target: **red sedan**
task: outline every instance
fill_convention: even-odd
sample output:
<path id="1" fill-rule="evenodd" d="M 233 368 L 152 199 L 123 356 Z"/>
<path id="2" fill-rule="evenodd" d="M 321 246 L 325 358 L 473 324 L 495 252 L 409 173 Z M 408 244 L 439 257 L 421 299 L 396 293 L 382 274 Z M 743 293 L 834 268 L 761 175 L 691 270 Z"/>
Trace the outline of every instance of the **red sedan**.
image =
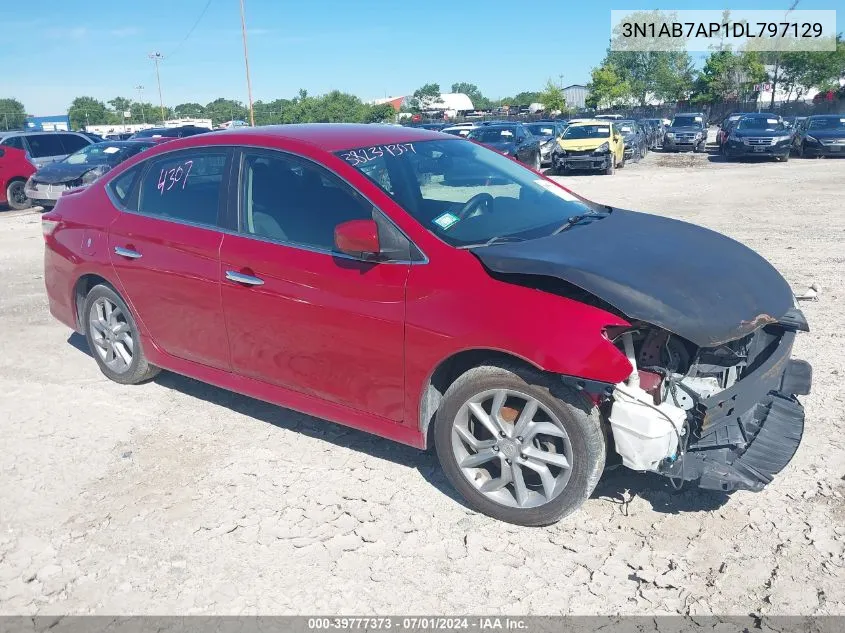
<path id="1" fill-rule="evenodd" d="M 25 192 L 25 184 L 29 177 L 36 172 L 36 168 L 27 156 L 25 150 L 3 145 L 0 149 L 0 205 L 7 204 L 13 209 L 25 209 L 31 204 Z"/>
<path id="2" fill-rule="evenodd" d="M 805 414 L 795 395 L 810 392 L 810 366 L 790 357 L 794 336 L 808 327 L 786 282 L 766 261 L 739 243 L 695 225 L 591 203 L 510 159 L 474 143 L 436 132 L 391 126 L 295 125 L 219 132 L 168 142 L 130 159 L 87 188 L 65 194 L 52 212 L 44 215 L 45 279 L 52 315 L 85 336 L 104 375 L 127 385 L 148 381 L 162 368 L 417 447 L 435 446 L 446 475 L 474 509 L 522 526 L 550 524 L 579 507 L 595 488 L 607 460 L 718 490 L 760 489 L 789 462 L 800 442 Z"/>

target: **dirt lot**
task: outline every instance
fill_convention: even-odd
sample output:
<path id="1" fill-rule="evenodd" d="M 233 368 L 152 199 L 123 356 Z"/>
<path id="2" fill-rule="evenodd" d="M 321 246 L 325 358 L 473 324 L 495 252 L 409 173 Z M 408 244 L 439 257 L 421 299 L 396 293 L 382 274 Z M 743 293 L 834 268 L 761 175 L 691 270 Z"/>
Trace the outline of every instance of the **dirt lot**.
<path id="1" fill-rule="evenodd" d="M 563 179 L 574 189 L 602 202 L 673 216 L 720 230 L 760 251 L 801 291 L 814 281 L 822 287 L 821 301 L 804 304 L 813 332 L 799 337 L 796 352 L 815 366 L 813 394 L 806 398 L 807 432 L 797 456 L 783 474 L 761 494 L 741 492 L 728 497 L 695 491 L 675 493 L 662 478 L 619 470 L 607 473 L 581 512 L 548 529 L 519 529 L 470 512 L 455 499 L 433 456 L 166 373 L 149 385 L 128 388 L 107 381 L 87 354 L 85 341 L 50 319 L 43 286 L 39 215 L 0 214 L 0 609 L 4 613 L 393 613 L 845 614 L 845 399 L 842 388 L 845 352 L 845 161 L 828 160 L 736 165 L 711 161 L 706 155 L 654 155 L 611 176 L 577 176 Z"/>

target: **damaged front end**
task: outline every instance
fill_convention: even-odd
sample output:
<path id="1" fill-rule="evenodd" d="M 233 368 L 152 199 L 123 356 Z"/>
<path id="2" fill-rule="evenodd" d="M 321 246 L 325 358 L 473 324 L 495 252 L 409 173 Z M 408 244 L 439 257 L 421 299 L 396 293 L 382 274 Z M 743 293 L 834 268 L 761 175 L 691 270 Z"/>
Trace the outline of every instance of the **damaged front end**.
<path id="1" fill-rule="evenodd" d="M 614 387 L 603 401 L 603 411 L 611 427 L 616 450 L 625 465 L 636 470 L 656 472 L 675 480 L 696 481 L 701 488 L 728 491 L 739 489 L 759 491 L 790 462 L 802 438 L 805 413 L 796 396 L 810 394 L 811 368 L 807 362 L 790 358 L 796 331 L 809 331 L 803 314 L 795 307 L 777 322 L 768 324 L 741 338 L 711 347 L 699 347 L 665 330 L 639 321 L 632 329 L 608 334 L 635 368 L 628 380 Z"/>

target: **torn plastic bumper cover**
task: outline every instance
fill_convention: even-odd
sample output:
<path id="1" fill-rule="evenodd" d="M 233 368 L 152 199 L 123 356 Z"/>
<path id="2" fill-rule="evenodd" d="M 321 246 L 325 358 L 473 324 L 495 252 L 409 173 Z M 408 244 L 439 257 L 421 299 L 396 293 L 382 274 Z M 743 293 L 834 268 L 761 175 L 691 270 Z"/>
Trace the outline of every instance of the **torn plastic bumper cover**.
<path id="1" fill-rule="evenodd" d="M 807 362 L 790 358 L 795 331 L 783 330 L 767 346 L 770 353 L 754 370 L 729 388 L 701 401 L 692 414 L 697 417 L 698 432 L 691 437 L 686 451 L 660 472 L 665 475 L 689 481 L 698 480 L 700 488 L 728 491 L 739 489 L 759 491 L 792 460 L 801 440 L 804 426 L 804 410 L 795 396 L 809 394 L 812 380 L 811 367 Z"/>

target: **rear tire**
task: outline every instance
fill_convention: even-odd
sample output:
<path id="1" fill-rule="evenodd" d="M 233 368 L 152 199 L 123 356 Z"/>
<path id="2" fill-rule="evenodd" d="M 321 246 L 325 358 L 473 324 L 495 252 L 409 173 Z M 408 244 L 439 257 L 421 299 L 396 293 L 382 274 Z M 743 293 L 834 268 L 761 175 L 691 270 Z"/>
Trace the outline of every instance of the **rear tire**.
<path id="1" fill-rule="evenodd" d="M 598 482 L 604 468 L 606 452 L 605 438 L 597 408 L 583 394 L 563 384 L 559 379 L 528 368 L 503 365 L 476 367 L 463 374 L 447 389 L 435 419 L 434 437 L 437 454 L 447 477 L 472 508 L 496 519 L 523 526 L 542 526 L 552 524 L 578 509 L 591 494 Z M 520 431 L 518 426 L 531 401 L 537 406 L 526 419 L 533 420 Z M 478 417 L 476 411 L 481 413 L 493 427 L 503 428 L 504 434 L 494 435 Z M 504 393 L 498 413 L 494 409 L 498 393 Z M 471 458 L 485 453 L 488 460 Z"/>
<path id="2" fill-rule="evenodd" d="M 21 210 L 26 209 L 32 206 L 32 201 L 25 195 L 25 181 L 18 179 L 8 183 L 6 193 L 7 204 L 14 210 Z"/>
<path id="3" fill-rule="evenodd" d="M 100 284 L 91 289 L 85 299 L 82 315 L 86 338 L 92 354 L 103 374 L 111 380 L 121 384 L 139 384 L 150 380 L 160 372 L 159 368 L 148 363 L 142 349 L 139 332 L 135 320 L 126 304 L 117 292 L 108 286 Z"/>

